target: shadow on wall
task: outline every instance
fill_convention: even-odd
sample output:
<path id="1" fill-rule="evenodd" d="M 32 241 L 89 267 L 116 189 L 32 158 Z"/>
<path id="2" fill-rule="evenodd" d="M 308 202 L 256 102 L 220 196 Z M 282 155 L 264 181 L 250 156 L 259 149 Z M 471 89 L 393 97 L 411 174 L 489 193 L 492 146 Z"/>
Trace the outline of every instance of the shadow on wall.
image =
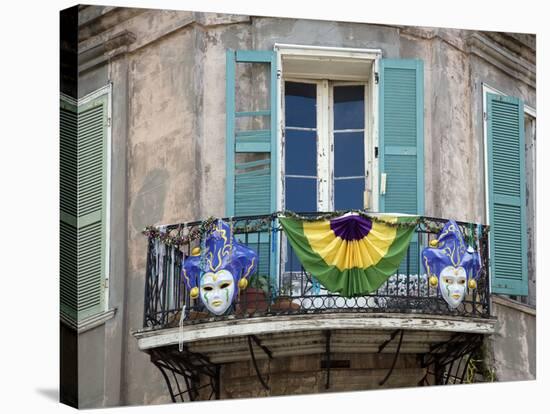
<path id="1" fill-rule="evenodd" d="M 139 232 L 146 226 L 160 221 L 164 212 L 164 205 L 166 194 L 167 183 L 169 175 L 166 170 L 156 168 L 147 174 L 133 204 L 132 215 L 134 229 Z"/>

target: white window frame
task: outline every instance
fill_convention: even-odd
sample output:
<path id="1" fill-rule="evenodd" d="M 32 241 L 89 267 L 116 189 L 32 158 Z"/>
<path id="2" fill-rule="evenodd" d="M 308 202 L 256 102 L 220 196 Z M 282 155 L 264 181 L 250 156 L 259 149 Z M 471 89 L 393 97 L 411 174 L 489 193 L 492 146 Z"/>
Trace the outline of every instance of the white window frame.
<path id="1" fill-rule="evenodd" d="M 484 180 L 485 188 L 484 192 L 485 200 L 485 222 L 488 226 L 490 222 L 489 187 L 488 156 L 488 127 L 487 123 L 488 119 L 487 108 L 487 93 L 490 93 L 503 96 L 511 96 L 491 86 L 486 83 L 482 83 L 482 89 L 483 133 L 484 169 Z M 536 120 L 536 109 L 524 103 L 524 116 L 529 115 Z M 489 277 L 489 287 L 491 293 L 492 291 L 492 277 Z M 490 245 L 491 241 L 489 239 L 489 260 L 491 260 L 490 253 L 491 249 Z M 492 272 L 492 266 L 489 267 L 489 272 Z"/>
<path id="2" fill-rule="evenodd" d="M 278 159 L 277 184 L 277 210 L 283 210 L 284 206 L 284 142 L 283 138 L 284 128 L 284 81 L 312 82 L 314 78 L 299 79 L 286 77 L 283 68 L 283 56 L 290 55 L 307 58 L 317 58 L 323 60 L 336 59 L 340 58 L 366 61 L 373 65 L 369 80 L 361 80 L 360 83 L 366 85 L 365 92 L 365 134 L 367 138 L 365 142 L 365 169 L 368 173 L 366 192 L 371 193 L 367 198 L 363 194 L 364 205 L 368 200 L 368 210 L 378 211 L 379 200 L 378 193 L 378 175 L 379 171 L 378 160 L 374 155 L 375 149 L 378 145 L 378 107 L 378 88 L 377 75 L 379 71 L 379 61 L 383 52 L 379 49 L 365 49 L 313 46 L 289 44 L 275 44 L 274 49 L 277 54 L 277 65 L 278 69 L 277 86 L 279 92 L 277 106 L 278 141 L 281 145 L 277 155 Z M 318 106 L 317 117 L 317 124 L 319 141 L 324 140 L 320 145 L 328 146 L 332 136 L 331 108 L 332 104 L 328 83 L 320 78 L 317 89 Z M 332 189 L 335 185 L 331 181 L 330 185 L 318 186 L 318 205 L 324 209 L 328 210 L 334 207 Z M 325 162 L 318 163 L 318 182 L 321 177 L 328 177 L 328 171 L 333 171 L 333 158 L 330 151 Z M 355 79 L 349 79 L 341 83 L 351 84 Z M 328 111 L 320 111 L 319 107 L 328 108 Z M 333 84 L 341 81 L 335 80 L 331 83 Z M 333 177 L 328 178 L 333 182 Z"/>
<path id="3" fill-rule="evenodd" d="M 328 138 L 330 146 L 329 158 L 330 168 L 330 182 L 328 186 L 329 194 L 329 209 L 334 210 L 334 204 L 335 179 L 334 174 L 334 146 L 335 138 L 333 117 L 334 113 L 334 87 L 360 85 L 365 87 L 364 92 L 364 117 L 365 121 L 363 134 L 364 146 L 364 166 L 363 177 L 365 181 L 365 189 L 363 195 L 363 208 L 369 207 L 368 202 L 370 202 L 371 197 L 364 195 L 372 191 L 373 186 L 376 176 L 369 169 L 375 163 L 374 154 L 374 144 L 371 138 L 371 130 L 370 126 L 373 121 L 371 118 L 373 115 L 369 97 L 369 89 L 371 86 L 369 81 L 332 81 L 329 86 L 329 103 L 328 107 L 329 125 L 329 129 Z"/>
<path id="4" fill-rule="evenodd" d="M 317 204 L 327 196 L 323 192 L 324 186 L 319 185 L 320 178 L 324 176 L 325 169 L 329 167 L 322 162 L 319 162 L 319 155 L 323 149 L 327 147 L 327 143 L 320 140 L 327 135 L 323 132 L 327 126 L 326 112 L 322 108 L 326 105 L 325 98 L 327 94 L 324 90 L 326 87 L 326 82 L 321 80 L 311 79 L 289 78 L 285 78 L 284 81 L 310 84 L 316 86 L 316 112 L 317 124 L 315 128 L 317 135 L 320 139 L 316 141 L 317 147 L 317 169 L 316 173 L 317 181 Z M 278 197 L 280 204 L 279 211 L 284 205 L 284 181 L 287 177 L 283 163 L 284 161 L 284 150 L 285 142 L 283 138 L 283 132 L 286 128 L 284 125 L 284 101 L 285 85 L 283 81 L 281 84 L 281 94 L 283 98 L 281 101 L 282 108 L 281 119 L 282 124 L 281 135 L 279 142 L 281 143 L 281 163 L 279 163 L 279 169 L 281 176 L 281 191 Z M 308 128 L 299 128 L 298 130 L 311 130 Z M 289 128 L 294 129 L 294 127 Z M 300 178 L 296 176 L 295 178 Z"/>

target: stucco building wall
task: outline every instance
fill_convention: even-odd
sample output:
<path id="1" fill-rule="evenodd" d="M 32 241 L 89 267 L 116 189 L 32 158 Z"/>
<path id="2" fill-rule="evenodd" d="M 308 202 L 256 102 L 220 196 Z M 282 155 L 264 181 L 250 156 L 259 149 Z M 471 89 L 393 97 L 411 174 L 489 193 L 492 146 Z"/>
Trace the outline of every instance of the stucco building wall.
<path id="1" fill-rule="evenodd" d="M 531 380 L 536 379 L 536 314 L 534 310 L 527 306 L 517 304 L 501 299 L 496 299 L 493 304 L 494 312 L 498 319 L 498 333 L 492 336 L 489 341 L 493 351 L 493 363 L 497 380 L 504 381 Z"/>
<path id="2" fill-rule="evenodd" d="M 498 68 L 470 50 L 472 31 L 424 28 L 167 11 L 89 6 L 80 10 L 79 97 L 111 82 L 113 87 L 111 242 L 111 278 L 109 306 L 116 309 L 115 316 L 99 327 L 79 335 L 79 366 L 86 382 L 101 385 L 82 389 L 82 406 L 161 403 L 170 401 L 165 384 L 158 370 L 138 348 L 131 332 L 142 327 L 146 239 L 140 232 L 146 225 L 191 221 L 212 215 L 223 216 L 225 209 L 225 50 L 230 49 L 272 50 L 274 43 L 381 49 L 385 58 L 418 58 L 424 61 L 425 214 L 431 216 L 447 217 L 467 221 L 485 222 L 482 97 L 481 83 L 486 82 L 535 106 L 535 88 Z M 507 331 L 521 338 L 535 330 L 532 322 L 516 324 L 512 315 L 496 306 L 495 314 L 505 319 Z M 532 372 L 530 363 L 515 365 L 516 373 L 512 377 L 510 369 L 501 368 L 502 379 L 530 378 Z M 505 356 L 508 348 L 502 341 L 510 339 L 510 334 L 495 340 L 495 353 Z M 529 213 L 530 233 L 534 238 L 534 217 Z M 533 342 L 522 342 L 531 358 Z M 534 254 L 529 264 L 534 276 Z"/>

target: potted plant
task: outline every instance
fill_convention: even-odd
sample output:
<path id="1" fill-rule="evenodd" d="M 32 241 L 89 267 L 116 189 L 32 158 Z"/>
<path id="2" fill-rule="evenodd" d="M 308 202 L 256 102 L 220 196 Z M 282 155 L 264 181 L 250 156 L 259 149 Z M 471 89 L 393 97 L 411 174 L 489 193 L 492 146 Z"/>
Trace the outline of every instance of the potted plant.
<path id="1" fill-rule="evenodd" d="M 270 308 L 275 311 L 280 311 L 295 310 L 300 308 L 300 305 L 292 301 L 292 280 L 286 280 L 282 285 L 279 290 L 279 294 Z"/>
<path id="2" fill-rule="evenodd" d="M 241 313 L 245 309 L 248 314 L 252 314 L 258 311 L 267 311 L 267 300 L 269 289 L 269 277 L 261 275 L 254 275 L 250 277 L 248 288 L 241 291 L 237 305 L 237 313 Z"/>

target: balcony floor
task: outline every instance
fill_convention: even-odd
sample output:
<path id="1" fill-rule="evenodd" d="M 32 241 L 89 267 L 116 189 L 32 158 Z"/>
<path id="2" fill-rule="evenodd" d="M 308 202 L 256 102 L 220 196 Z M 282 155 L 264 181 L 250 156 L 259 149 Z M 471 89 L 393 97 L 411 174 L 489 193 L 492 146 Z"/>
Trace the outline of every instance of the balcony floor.
<path id="1" fill-rule="evenodd" d="M 185 343 L 190 351 L 203 353 L 214 363 L 224 363 L 249 359 L 247 336 L 254 335 L 259 337 L 263 345 L 270 349 L 274 357 L 281 356 L 304 355 L 325 352 L 325 331 L 332 330 L 331 345 L 331 352 L 362 353 L 378 352 L 381 345 L 389 340 L 395 330 L 405 330 L 401 353 L 426 353 L 435 344 L 447 341 L 456 333 L 477 334 L 491 334 L 495 332 L 495 320 L 488 318 L 472 318 L 435 315 L 387 314 L 353 314 L 339 313 L 335 314 L 269 316 L 198 323 L 176 328 L 153 330 L 141 330 L 134 333 L 141 350 L 146 351 L 153 348 L 171 346 Z M 395 352 L 396 341 L 391 341 L 381 352 Z M 262 353 L 258 353 L 258 358 L 262 358 Z"/>

